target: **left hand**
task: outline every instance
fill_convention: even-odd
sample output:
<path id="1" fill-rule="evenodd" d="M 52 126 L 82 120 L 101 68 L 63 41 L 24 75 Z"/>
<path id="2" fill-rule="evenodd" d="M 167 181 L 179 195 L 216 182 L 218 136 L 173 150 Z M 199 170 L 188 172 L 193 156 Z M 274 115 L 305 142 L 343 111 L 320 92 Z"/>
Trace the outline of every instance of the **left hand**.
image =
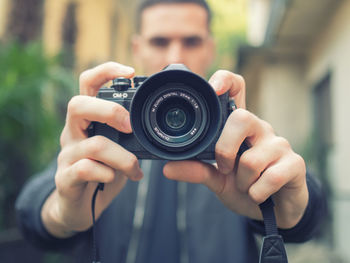
<path id="1" fill-rule="evenodd" d="M 215 193 L 222 202 L 231 210 L 242 215 L 261 220 L 262 216 L 258 205 L 272 195 L 275 205 L 275 210 L 277 223 L 280 228 L 291 228 L 299 222 L 306 208 L 308 201 L 308 192 L 306 182 L 306 170 L 304 160 L 294 152 L 286 139 L 276 136 L 270 124 L 260 119 L 245 109 L 245 84 L 242 77 L 228 71 L 220 70 L 215 73 L 209 81 L 218 95 L 228 92 L 235 101 L 238 107 L 228 118 L 216 146 L 215 152 L 217 164 L 212 165 L 198 161 L 187 160 L 167 163 L 164 169 L 164 175 L 170 179 L 194 183 L 200 183 L 204 184 Z M 251 147 L 238 158 L 237 154 L 238 150 L 244 139 Z"/>

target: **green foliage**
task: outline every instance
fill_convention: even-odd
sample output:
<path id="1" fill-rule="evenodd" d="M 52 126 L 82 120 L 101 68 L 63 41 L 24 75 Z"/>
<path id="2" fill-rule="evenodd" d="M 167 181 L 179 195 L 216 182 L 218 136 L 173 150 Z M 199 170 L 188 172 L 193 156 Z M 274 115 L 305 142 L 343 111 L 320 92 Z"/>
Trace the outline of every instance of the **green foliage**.
<path id="1" fill-rule="evenodd" d="M 14 219 L 3 218 L 10 209 L 10 216 L 13 207 L 9 207 L 9 202 L 13 202 L 22 184 L 30 175 L 43 168 L 53 157 L 57 151 L 59 134 L 62 128 L 64 111 L 63 106 L 72 94 L 74 82 L 72 76 L 59 67 L 59 62 L 57 58 L 50 59 L 44 56 L 42 45 L 35 43 L 25 45 L 16 43 L 6 44 L 0 44 L 0 119 L 1 123 L 0 138 L 0 228 L 8 225 L 9 221 Z"/>
<path id="2" fill-rule="evenodd" d="M 247 13 L 247 5 L 246 0 L 222 0 L 218 1 L 214 0 L 208 0 L 213 12 L 212 31 L 217 43 L 217 55 L 214 64 L 214 69 L 221 68 L 225 68 L 232 71 L 236 63 L 236 53 L 239 46 L 246 42 Z"/>

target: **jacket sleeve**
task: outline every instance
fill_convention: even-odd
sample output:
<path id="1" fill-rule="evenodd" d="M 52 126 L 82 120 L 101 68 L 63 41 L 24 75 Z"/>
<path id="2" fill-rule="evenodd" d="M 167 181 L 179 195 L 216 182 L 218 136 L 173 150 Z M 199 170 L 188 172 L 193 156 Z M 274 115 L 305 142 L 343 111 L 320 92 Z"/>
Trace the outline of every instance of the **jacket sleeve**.
<path id="1" fill-rule="evenodd" d="M 46 200 L 55 188 L 54 174 L 56 173 L 57 165 L 54 161 L 45 171 L 33 177 L 26 183 L 17 199 L 15 204 L 18 226 L 25 238 L 39 248 L 56 250 L 59 249 L 72 248 L 85 233 L 80 233 L 70 238 L 64 239 L 57 238 L 51 235 L 45 228 L 41 219 L 41 209 Z"/>
<path id="2" fill-rule="evenodd" d="M 309 199 L 307 207 L 302 218 L 297 225 L 292 228 L 288 229 L 278 229 L 279 233 L 283 238 L 285 242 L 290 242 L 294 243 L 307 241 L 314 237 L 317 232 L 322 224 L 324 219 L 327 217 L 327 210 L 326 197 L 324 192 L 319 181 L 313 176 L 307 173 L 306 177 L 309 194 Z M 247 219 L 254 232 L 264 235 L 264 226 L 262 221 Z"/>

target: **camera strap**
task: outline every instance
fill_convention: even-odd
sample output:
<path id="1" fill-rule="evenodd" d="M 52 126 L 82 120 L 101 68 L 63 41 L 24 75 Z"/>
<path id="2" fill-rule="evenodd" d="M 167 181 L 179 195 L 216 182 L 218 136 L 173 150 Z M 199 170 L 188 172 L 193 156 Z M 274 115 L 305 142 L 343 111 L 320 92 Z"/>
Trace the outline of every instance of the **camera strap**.
<path id="1" fill-rule="evenodd" d="M 260 252 L 260 256 L 259 263 L 287 263 L 288 261 L 286 251 L 284 246 L 283 239 L 278 233 L 277 225 L 274 210 L 274 205 L 273 201 L 270 196 L 267 200 L 259 205 L 261 212 L 262 212 L 265 229 L 265 236 L 263 237 L 263 241 Z"/>

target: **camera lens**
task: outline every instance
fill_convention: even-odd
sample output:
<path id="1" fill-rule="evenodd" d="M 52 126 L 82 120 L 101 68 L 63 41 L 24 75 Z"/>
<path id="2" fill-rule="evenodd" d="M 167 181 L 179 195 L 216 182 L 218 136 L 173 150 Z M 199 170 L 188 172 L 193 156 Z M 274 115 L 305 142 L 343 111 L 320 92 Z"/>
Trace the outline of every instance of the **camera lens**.
<path id="1" fill-rule="evenodd" d="M 171 95 L 166 93 L 161 96 L 173 96 L 170 98 L 163 99 L 159 106 L 153 107 L 154 113 L 150 113 L 150 119 L 151 121 L 150 128 L 156 129 L 159 128 L 159 131 L 164 133 L 164 135 L 179 137 L 174 141 L 181 141 L 181 136 L 185 136 L 190 130 L 194 126 L 195 112 L 192 106 L 184 99 L 180 97 L 178 92 L 172 92 Z"/>
<path id="2" fill-rule="evenodd" d="M 177 130 L 176 129 L 182 128 L 185 124 L 186 120 L 186 116 L 183 110 L 179 108 L 172 108 L 174 109 L 170 109 L 166 114 L 166 119 L 165 117 L 166 123 L 170 128 Z"/>
<path id="3" fill-rule="evenodd" d="M 166 147 L 167 150 L 172 151 L 182 150 L 194 143 L 198 143 L 201 136 L 207 127 L 207 117 L 208 115 L 206 103 L 196 91 L 186 87 L 186 89 L 181 85 L 176 85 L 172 84 L 171 86 L 166 86 L 156 91 L 150 97 L 151 99 L 145 103 L 144 114 L 144 127 L 147 132 L 148 136 L 162 147 Z"/>
<path id="4" fill-rule="evenodd" d="M 131 143 L 130 146 L 135 153 L 153 159 L 181 160 L 193 158 L 214 158 L 212 146 L 216 139 L 222 122 L 222 113 L 220 101 L 215 92 L 208 82 L 199 76 L 191 72 L 183 65 L 177 64 L 169 65 L 169 66 L 162 71 L 151 76 L 138 88 L 134 96 L 130 105 L 130 115 L 133 132 L 139 145 Z"/>

